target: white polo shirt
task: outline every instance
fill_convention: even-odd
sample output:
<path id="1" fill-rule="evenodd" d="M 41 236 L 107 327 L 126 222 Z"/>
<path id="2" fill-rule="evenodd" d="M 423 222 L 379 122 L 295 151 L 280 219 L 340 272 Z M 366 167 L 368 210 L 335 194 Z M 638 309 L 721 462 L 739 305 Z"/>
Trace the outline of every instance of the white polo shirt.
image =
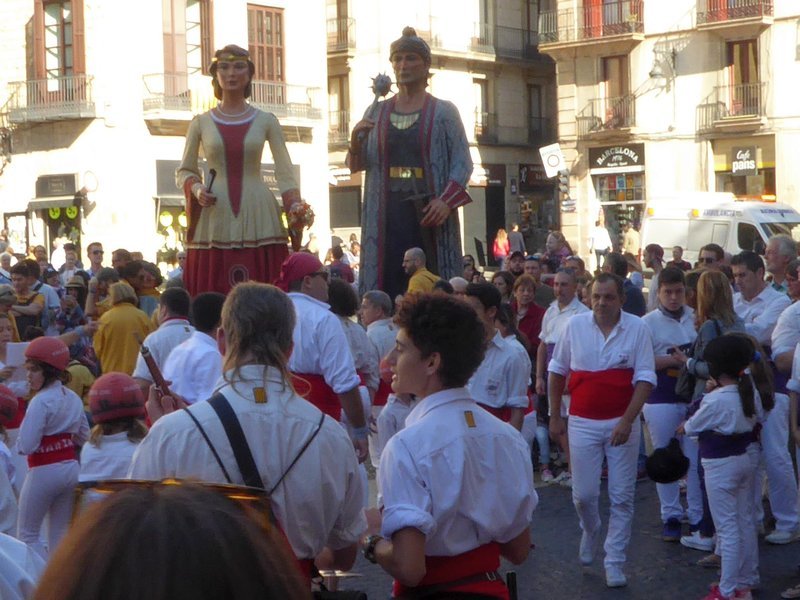
<path id="1" fill-rule="evenodd" d="M 770 345 L 773 331 L 780 315 L 791 303 L 790 298 L 784 293 L 778 292 L 767 284 L 762 291 L 751 300 L 745 300 L 740 292 L 735 293 L 733 299 L 735 312 L 744 321 L 746 332 L 754 337 L 761 345 Z"/>
<path id="2" fill-rule="evenodd" d="M 520 352 L 507 340 L 502 337 L 497 330 L 487 347 L 484 359 L 467 384 L 467 388 L 475 401 L 495 408 L 511 407 L 524 409 L 528 407 L 527 386 L 530 380 L 531 364 L 526 352 Z"/>
<path id="3" fill-rule="evenodd" d="M 694 342 L 697 335 L 694 324 L 695 313 L 691 307 L 684 305 L 682 318 L 677 320 L 663 313 L 658 307 L 644 316 L 642 320 L 648 327 L 652 340 L 655 356 L 666 356 L 670 348 Z"/>
<path id="4" fill-rule="evenodd" d="M 207 334 L 199 331 L 194 331 L 190 337 L 175 348 L 169 355 L 163 368 L 163 375 L 166 380 L 172 382 L 169 389 L 184 398 L 189 405 L 210 398 L 215 385 L 222 374 L 222 362 L 223 358 L 219 351 L 216 340 Z"/>
<path id="5" fill-rule="evenodd" d="M 655 385 L 656 380 L 653 345 L 649 330 L 641 318 L 621 310 L 620 319 L 606 339 L 597 325 L 592 312 L 586 312 L 576 315 L 570 319 L 561 338 L 556 343 L 553 356 L 548 367 L 549 371 L 565 376 L 571 371 L 598 371 L 629 368 L 634 369 L 632 384 L 642 381 Z"/>
<path id="6" fill-rule="evenodd" d="M 800 340 L 800 302 L 795 302 L 781 312 L 771 336 L 771 348 L 773 357 L 793 350 Z"/>
<path id="7" fill-rule="evenodd" d="M 425 556 L 455 556 L 491 542 L 507 543 L 529 527 L 538 498 L 534 488 L 529 448 L 519 432 L 482 410 L 471 398 L 466 388 L 455 388 L 433 394 L 423 399 L 406 418 L 406 426 L 389 440 L 382 453 L 379 474 L 384 501 L 382 535 L 387 538 L 400 529 L 412 527 L 425 534 Z"/>
<path id="8" fill-rule="evenodd" d="M 288 363 L 289 370 L 294 373 L 321 375 L 336 394 L 344 393 L 358 387 L 360 382 L 351 353 L 345 350 L 350 348 L 340 321 L 329 309 L 329 305 L 300 292 L 290 292 L 288 295 L 294 304 L 296 315 L 296 322 L 293 334 L 294 348 Z"/>
<path id="9" fill-rule="evenodd" d="M 367 528 L 363 510 L 363 486 L 351 440 L 339 423 L 326 415 L 319 433 L 271 496 L 273 510 L 297 557 L 301 559 L 315 558 L 326 545 L 335 550 L 354 544 Z M 220 380 L 217 390 L 224 394 L 237 416 L 265 486 L 269 489 L 278 481 L 316 429 L 320 419 L 320 410 L 293 393 L 275 368 L 246 364 L 235 377 L 232 370 L 226 374 L 232 385 Z M 128 476 L 133 479 L 196 478 L 206 482 L 225 483 L 225 477 L 205 440 L 190 417 L 183 411 L 176 411 L 159 419 L 136 450 Z M 222 424 L 209 403 L 200 401 L 189 409 L 202 425 L 236 485 L 244 483 Z M 266 378 L 266 402 L 256 404 L 254 389 L 263 385 Z"/>
<path id="10" fill-rule="evenodd" d="M 556 343 L 563 333 L 567 323 L 574 315 L 588 312 L 589 308 L 587 307 L 575 296 L 567 306 L 562 309 L 559 305 L 558 300 L 554 300 L 547 309 L 543 318 L 541 327 L 540 340 L 546 344 L 552 344 Z"/>
<path id="11" fill-rule="evenodd" d="M 162 323 L 157 330 L 147 335 L 143 343 L 148 349 L 159 368 L 163 371 L 168 356 L 178 345 L 190 338 L 195 329 L 185 318 L 171 318 Z M 143 358 L 140 353 L 137 357 L 136 365 L 132 377 L 154 382 L 152 377 Z"/>

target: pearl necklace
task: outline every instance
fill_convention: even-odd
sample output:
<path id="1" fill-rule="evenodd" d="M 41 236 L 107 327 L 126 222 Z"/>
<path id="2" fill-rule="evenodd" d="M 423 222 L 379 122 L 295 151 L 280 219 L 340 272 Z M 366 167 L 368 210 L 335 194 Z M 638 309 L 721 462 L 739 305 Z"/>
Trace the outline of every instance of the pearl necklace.
<path id="1" fill-rule="evenodd" d="M 224 112 L 218 104 L 215 109 L 222 115 L 229 118 L 235 118 L 243 116 L 251 109 L 251 105 L 247 105 L 245 109 L 241 112 L 236 114 L 232 114 Z"/>

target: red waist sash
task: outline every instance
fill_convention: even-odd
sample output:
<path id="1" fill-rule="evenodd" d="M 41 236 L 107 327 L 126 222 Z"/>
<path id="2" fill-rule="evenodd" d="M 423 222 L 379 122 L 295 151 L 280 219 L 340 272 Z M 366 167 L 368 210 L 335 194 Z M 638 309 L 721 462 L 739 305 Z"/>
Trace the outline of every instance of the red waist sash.
<path id="1" fill-rule="evenodd" d="M 393 588 L 393 597 L 412 599 L 416 597 L 415 593 L 420 594 L 425 592 L 424 588 L 428 586 L 444 586 L 449 582 L 456 582 L 474 575 L 497 572 L 500 562 L 500 544 L 493 542 L 456 556 L 425 556 L 426 574 L 417 586 L 413 588 L 406 587 L 395 580 Z M 500 599 L 508 600 L 509 596 L 508 590 L 502 579 L 498 578 L 493 580 L 485 580 L 457 585 L 451 588 L 445 587 L 446 591 L 479 594 Z"/>
<path id="2" fill-rule="evenodd" d="M 391 392 L 392 394 L 391 384 L 386 382 L 382 379 L 380 379 L 378 388 L 375 394 L 373 401 L 373 406 L 383 406 L 387 404 L 388 397 Z"/>
<path id="3" fill-rule="evenodd" d="M 76 460 L 77 458 L 72 435 L 68 433 L 63 433 L 42 437 L 39 448 L 32 454 L 27 457 L 28 464 L 29 468 L 41 466 L 71 460 Z"/>
<path id="4" fill-rule="evenodd" d="M 325 381 L 323 376 L 316 374 L 292 373 L 292 383 L 297 393 L 305 399 L 313 404 L 323 412 L 338 421 L 340 420 L 341 412 L 341 404 L 337 395 L 333 390 Z"/>
<path id="5" fill-rule="evenodd" d="M 625 412 L 631 400 L 633 392 L 632 380 L 633 376 L 633 369 L 609 369 L 600 371 L 571 371 L 568 388 L 571 395 L 570 410 L 570 415 L 597 420 L 603 420 L 621 417 Z"/>
<path id="6" fill-rule="evenodd" d="M 511 408 L 507 406 L 501 407 L 500 408 L 480 403 L 477 404 L 482 408 L 499 419 L 505 422 L 509 422 L 511 415 Z"/>

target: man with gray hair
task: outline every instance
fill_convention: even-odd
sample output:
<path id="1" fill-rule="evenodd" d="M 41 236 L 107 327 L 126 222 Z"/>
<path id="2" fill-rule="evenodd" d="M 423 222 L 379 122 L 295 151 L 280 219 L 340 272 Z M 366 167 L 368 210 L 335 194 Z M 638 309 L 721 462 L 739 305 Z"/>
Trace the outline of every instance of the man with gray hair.
<path id="1" fill-rule="evenodd" d="M 462 277 L 457 276 L 450 279 L 449 282 L 453 288 L 453 293 L 458 296 L 462 296 L 466 295 L 466 289 L 469 282 Z"/>
<path id="2" fill-rule="evenodd" d="M 794 239 L 790 235 L 784 234 L 779 234 L 771 237 L 768 242 L 765 253 L 766 270 L 771 276 L 771 286 L 776 290 L 780 292 L 788 293 L 788 285 L 786 279 L 786 271 L 789 263 L 793 260 L 797 258 L 797 245 Z"/>
<path id="3" fill-rule="evenodd" d="M 0 256 L 0 284 L 4 284 L 11 285 L 10 269 L 12 256 L 4 251 Z"/>
<path id="4" fill-rule="evenodd" d="M 408 284 L 407 293 L 428 293 L 432 291 L 435 284 L 440 278 L 426 268 L 426 256 L 423 250 L 418 247 L 413 247 L 406 251 L 404 255 L 402 264 L 406 273 L 410 278 Z"/>

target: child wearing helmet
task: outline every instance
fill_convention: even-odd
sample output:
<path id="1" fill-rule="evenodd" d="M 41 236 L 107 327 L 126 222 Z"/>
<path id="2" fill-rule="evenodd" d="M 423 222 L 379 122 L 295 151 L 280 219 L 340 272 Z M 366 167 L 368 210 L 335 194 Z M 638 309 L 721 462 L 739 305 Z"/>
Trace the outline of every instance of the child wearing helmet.
<path id="1" fill-rule="evenodd" d="M 22 422 L 17 441 L 17 451 L 28 456 L 28 471 L 20 494 L 17 538 L 29 545 L 44 558 L 52 551 L 66 532 L 71 516 L 74 499 L 73 490 L 78 481 L 79 469 L 76 448 L 87 440 L 89 430 L 81 399 L 64 385 L 68 378 L 69 349 L 61 340 L 53 337 L 40 337 L 31 342 L 25 352 L 29 386 L 33 394 Z M 49 517 L 48 541 L 46 545 L 39 539 L 44 518 Z"/>
<path id="2" fill-rule="evenodd" d="M 710 341 L 703 353 L 715 388 L 704 396 L 698 409 L 678 431 L 697 438 L 709 504 L 716 529 L 722 565 L 719 584 L 713 586 L 704 600 L 717 600 L 750 596 L 750 589 L 759 584 L 758 561 L 758 547 L 753 488 L 756 462 L 751 448 L 757 440 L 765 408 L 771 408 L 774 401 L 768 369 L 762 368 L 760 354 L 750 338 L 741 335 L 727 334 Z"/>
<path id="3" fill-rule="evenodd" d="M 94 425 L 91 431 L 89 442 L 81 449 L 81 460 L 80 481 L 91 481 L 107 479 L 125 479 L 134 453 L 147 431 L 142 419 L 145 415 L 144 397 L 138 384 L 131 376 L 121 373 L 107 373 L 97 379 L 89 392 L 89 407 Z"/>
<path id="4" fill-rule="evenodd" d="M 4 385 L 0 385 L 0 532 L 13 536 L 16 532 L 17 515 L 18 511 L 16 494 L 13 485 L 15 474 L 15 469 L 11 453 L 8 447 L 8 437 L 6 431 L 6 426 L 14 422 L 17 416 L 18 406 L 17 396 L 11 389 Z"/>

